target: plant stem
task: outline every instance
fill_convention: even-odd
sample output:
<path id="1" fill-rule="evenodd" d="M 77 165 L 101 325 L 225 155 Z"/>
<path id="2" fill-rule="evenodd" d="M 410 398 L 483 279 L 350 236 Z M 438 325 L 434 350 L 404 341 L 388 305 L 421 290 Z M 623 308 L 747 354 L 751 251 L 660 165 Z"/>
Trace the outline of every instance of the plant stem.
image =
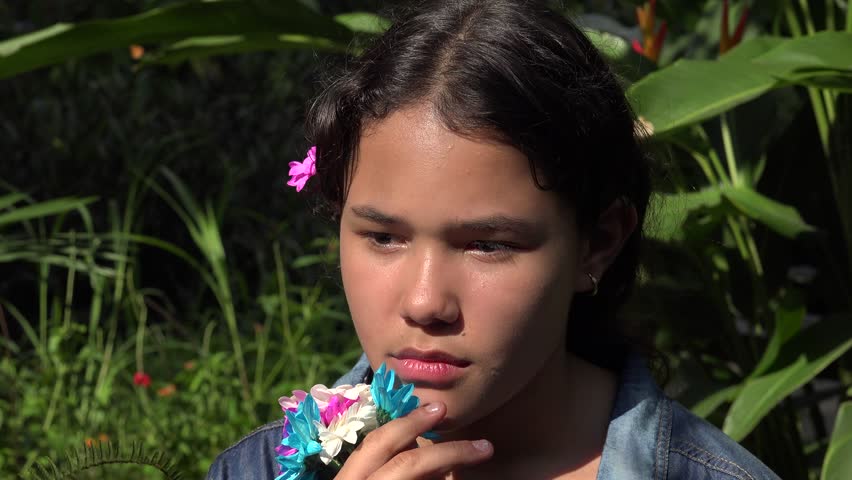
<path id="1" fill-rule="evenodd" d="M 709 149 L 709 158 L 719 178 L 719 183 L 732 183 L 716 151 L 711 146 Z M 704 129 L 699 126 L 696 130 L 699 135 L 706 144 L 710 145 L 709 139 Z"/>
<path id="2" fill-rule="evenodd" d="M 754 271 L 757 275 L 762 277 L 764 273 L 760 256 L 754 237 L 748 225 L 748 221 L 746 217 L 740 215 L 740 224 L 742 225 L 744 232 L 744 237 L 751 256 L 752 264 Z"/>
<path id="3" fill-rule="evenodd" d="M 144 372 L 144 340 L 146 332 L 147 318 L 147 309 L 144 303 L 144 298 L 141 298 L 136 302 L 139 310 L 137 313 L 138 319 L 135 342 L 135 352 L 136 370 L 140 372 Z"/>
<path id="4" fill-rule="evenodd" d="M 818 89 L 810 87 L 807 89 L 816 121 L 820 139 L 824 153 L 828 158 L 829 152 L 829 146 L 830 126 L 826 109 Z M 795 9 L 791 3 L 788 1 L 785 9 L 785 16 L 789 28 L 794 37 L 798 37 L 802 35 L 802 31 L 797 18 Z M 805 11 L 806 23 L 810 23 L 809 30 L 813 29 L 812 22 L 807 21 L 810 17 L 806 8 Z"/>
<path id="5" fill-rule="evenodd" d="M 732 215 L 728 215 L 726 219 L 729 228 L 735 240 L 738 249 L 743 260 L 750 264 L 753 262 L 751 262 L 749 250 L 746 244 L 739 226 Z"/>
<path id="6" fill-rule="evenodd" d="M 50 428 L 56 411 L 56 407 L 63 388 L 64 380 L 64 375 L 62 372 L 58 372 L 59 378 L 54 385 L 54 388 L 52 392 L 50 402 L 46 413 L 44 422 L 41 429 L 46 432 Z"/>
<path id="7" fill-rule="evenodd" d="M 787 23 L 793 37 L 798 37 L 802 35 L 801 27 L 800 27 L 797 15 L 796 16 L 795 8 L 789 0 L 785 4 L 784 13 Z"/>
<path id="8" fill-rule="evenodd" d="M 848 32 L 852 32 L 852 5 L 847 4 L 847 13 L 845 29 Z"/>
<path id="9" fill-rule="evenodd" d="M 71 318 L 71 310 L 75 280 L 77 252 L 74 232 L 72 230 L 71 235 L 71 246 L 69 254 L 71 261 L 68 267 L 68 271 L 67 275 L 63 314 L 63 327 L 66 331 L 70 330 Z"/>
<path id="10" fill-rule="evenodd" d="M 824 100 L 827 120 L 829 127 L 833 124 L 836 118 L 835 104 L 836 100 L 836 95 L 833 91 L 826 89 L 821 89 L 822 97 L 823 102 Z"/>
<path id="11" fill-rule="evenodd" d="M 826 110 L 819 92 L 816 88 L 807 88 L 818 129 L 821 145 L 826 158 L 830 152 L 829 144 L 830 136 L 830 130 Z"/>
<path id="12" fill-rule="evenodd" d="M 729 124 L 727 112 L 721 114 L 720 118 L 721 126 L 721 131 L 726 160 L 732 184 L 735 186 L 741 185 L 741 181 L 737 167 L 731 131 Z"/>
<path id="13" fill-rule="evenodd" d="M 47 330 L 48 302 L 48 276 L 50 267 L 48 263 L 43 262 L 39 264 L 39 340 L 39 348 L 44 354 L 44 358 L 47 358 L 48 348 Z M 43 366 L 47 369 L 47 364 Z"/>
<path id="14" fill-rule="evenodd" d="M 836 21 L 834 0 L 825 0 L 826 18 L 826 30 L 831 31 L 836 31 Z"/>
<path id="15" fill-rule="evenodd" d="M 294 366 L 294 374 L 297 378 L 301 377 L 301 366 L 298 358 L 289 315 L 289 309 L 286 278 L 284 266 L 280 250 L 280 244 L 276 241 L 273 245 L 273 251 L 276 270 L 276 277 L 278 286 L 279 306 L 282 324 L 283 335 L 291 361 Z"/>
<path id="16" fill-rule="evenodd" d="M 807 32 L 811 35 L 815 33 L 815 29 L 814 25 L 809 9 L 808 0 L 799 0 L 799 3 L 802 10 L 803 14 L 804 21 Z"/>

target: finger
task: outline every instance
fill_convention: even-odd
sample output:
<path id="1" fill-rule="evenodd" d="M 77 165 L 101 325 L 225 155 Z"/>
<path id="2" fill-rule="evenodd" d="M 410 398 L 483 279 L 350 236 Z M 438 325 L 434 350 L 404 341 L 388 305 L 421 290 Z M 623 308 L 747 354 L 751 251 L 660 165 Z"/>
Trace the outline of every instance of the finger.
<path id="1" fill-rule="evenodd" d="M 415 446 L 417 437 L 435 427 L 443 418 L 446 413 L 446 406 L 439 402 L 429 404 L 414 410 L 409 415 L 396 419 L 369 433 L 347 460 L 338 477 L 342 479 L 364 479 L 380 468 L 397 454 Z"/>
<path id="2" fill-rule="evenodd" d="M 489 459 L 493 454 L 493 446 L 487 440 L 478 440 L 476 441 L 453 441 L 405 451 L 398 454 L 368 478 L 372 480 L 393 479 L 420 480 L 441 478 L 450 472 L 481 463 Z"/>

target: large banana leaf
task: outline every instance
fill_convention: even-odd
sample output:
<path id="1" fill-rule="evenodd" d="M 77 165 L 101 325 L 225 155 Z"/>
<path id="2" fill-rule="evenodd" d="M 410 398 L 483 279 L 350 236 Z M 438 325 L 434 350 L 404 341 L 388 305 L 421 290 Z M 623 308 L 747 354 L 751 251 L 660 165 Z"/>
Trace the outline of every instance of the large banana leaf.
<path id="1" fill-rule="evenodd" d="M 834 72 L 852 74 L 852 37 L 849 33 L 839 32 L 822 32 L 816 35 L 800 37 L 785 41 L 781 48 L 774 48 L 754 59 L 754 63 L 769 69 L 771 73 L 781 76 L 796 75 L 800 71 L 805 74 L 818 71 Z"/>
<path id="2" fill-rule="evenodd" d="M 264 32 L 241 35 L 195 37 L 180 41 L 153 53 L 146 54 L 142 59 L 142 63 L 174 64 L 193 59 L 206 57 L 214 55 L 243 53 L 262 51 L 296 49 L 311 49 L 321 51 L 336 51 L 341 52 L 346 50 L 346 45 L 326 38 L 292 34 L 279 34 Z"/>
<path id="3" fill-rule="evenodd" d="M 51 27 L 0 42 L 0 79 L 69 59 L 127 47 L 132 44 L 162 44 L 176 42 L 194 37 L 248 36 L 255 34 L 268 34 L 301 36 L 305 47 L 327 48 L 329 41 L 344 46 L 351 41 L 354 32 L 335 19 L 314 12 L 297 0 L 281 0 L 276 2 L 235 0 L 222 0 L 203 2 L 189 2 L 158 8 L 136 15 L 115 19 L 90 21 L 77 24 L 57 24 Z M 307 39 L 323 39 L 314 45 Z"/>
<path id="4" fill-rule="evenodd" d="M 208 36 L 187 38 L 149 54 L 142 58 L 143 63 L 174 64 L 187 60 L 222 54 L 231 54 L 273 50 L 298 49 L 307 49 L 332 52 L 347 52 L 351 45 L 329 38 L 300 34 L 269 32 L 257 32 L 240 35 Z M 350 12 L 333 17 L 336 22 L 345 26 L 354 33 L 377 34 L 383 32 L 390 24 L 388 20 L 372 13 L 358 12 Z"/>
<path id="5" fill-rule="evenodd" d="M 759 37 L 743 43 L 727 55 L 712 61 L 680 60 L 643 78 L 628 89 L 628 94 L 637 112 L 652 124 L 655 135 L 664 135 L 682 127 L 708 119 L 759 96 L 772 89 L 792 84 L 811 85 L 826 85 L 843 90 L 852 90 L 852 32 L 821 32 L 810 36 L 785 39 Z"/>
<path id="6" fill-rule="evenodd" d="M 852 477 L 852 401 L 847 401 L 841 404 L 836 419 L 835 424 L 822 469 L 821 480 L 847 480 Z"/>
<path id="7" fill-rule="evenodd" d="M 729 410 L 723 426 L 723 431 L 735 440 L 739 441 L 749 434 L 767 413 L 785 398 L 813 378 L 852 347 L 852 320 L 847 316 L 827 317 L 813 326 L 805 330 L 782 346 L 774 365 L 763 375 L 747 380 L 745 384 Z"/>

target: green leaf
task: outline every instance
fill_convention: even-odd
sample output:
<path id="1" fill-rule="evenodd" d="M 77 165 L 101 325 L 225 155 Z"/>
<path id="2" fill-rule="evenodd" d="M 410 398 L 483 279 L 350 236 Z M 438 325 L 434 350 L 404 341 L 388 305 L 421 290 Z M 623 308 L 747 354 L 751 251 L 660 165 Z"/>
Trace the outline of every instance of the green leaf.
<path id="1" fill-rule="evenodd" d="M 391 21 L 385 18 L 375 14 L 366 12 L 352 12 L 335 15 L 334 20 L 343 25 L 354 32 L 372 34 L 381 34 L 390 27 Z"/>
<path id="2" fill-rule="evenodd" d="M 827 450 L 822 468 L 821 476 L 821 480 L 846 480 L 852 477 L 852 401 L 846 401 L 840 405 L 829 445 Z"/>
<path id="3" fill-rule="evenodd" d="M 606 32 L 590 29 L 584 29 L 584 33 L 594 45 L 615 68 L 617 72 L 626 78 L 632 81 L 638 80 L 656 69 L 656 65 L 645 57 L 635 52 L 629 42 L 622 37 Z"/>
<path id="4" fill-rule="evenodd" d="M 745 186 L 723 187 L 722 195 L 739 211 L 749 217 L 765 225 L 777 233 L 789 238 L 794 238 L 801 234 L 816 231 L 814 227 L 806 223 L 801 217 L 795 208 L 773 200 Z"/>
<path id="5" fill-rule="evenodd" d="M 636 112 L 652 124 L 655 135 L 662 136 L 682 127 L 706 120 L 759 96 L 772 89 L 792 84 L 826 85 L 845 90 L 852 90 L 852 84 L 848 83 L 852 69 L 852 33 L 836 32 L 821 32 L 810 36 L 785 39 L 774 37 L 757 37 L 743 43 L 727 54 L 714 61 L 680 60 L 647 76 L 633 85 L 627 92 Z"/>
<path id="6" fill-rule="evenodd" d="M 313 265 L 324 263 L 326 261 L 326 257 L 322 255 L 317 255 L 314 254 L 310 255 L 304 255 L 297 258 L 293 260 L 291 264 L 291 268 L 297 269 L 307 267 Z"/>
<path id="7" fill-rule="evenodd" d="M 128 47 L 132 44 L 155 44 L 175 42 L 193 37 L 208 37 L 271 33 L 320 37 L 346 44 L 352 39 L 352 32 L 334 19 L 315 13 L 297 0 L 281 0 L 273 6 L 238 0 L 223 0 L 211 2 L 188 2 L 154 9 L 137 15 L 108 20 L 96 20 L 75 24 L 58 24 L 48 28 L 0 42 L 0 79 L 72 58 Z"/>
<path id="8" fill-rule="evenodd" d="M 750 61 L 762 55 L 783 44 L 788 40 L 782 37 L 770 36 L 760 36 L 744 41 L 720 57 L 725 61 Z"/>
<path id="9" fill-rule="evenodd" d="M 795 38 L 788 41 L 755 59 L 754 63 L 767 70 L 769 74 L 787 83 L 852 92 L 852 32 L 820 32 L 813 35 Z"/>
<path id="10" fill-rule="evenodd" d="M 20 201 L 27 198 L 26 194 L 17 193 L 8 194 L 0 197 L 0 210 L 4 209 L 11 206 Z"/>
<path id="11" fill-rule="evenodd" d="M 802 70 L 810 71 L 817 75 L 821 72 L 843 72 L 852 73 L 852 33 L 846 32 L 834 32 L 826 31 L 807 36 L 799 37 L 785 41 L 769 51 L 759 56 L 753 60 L 756 64 L 768 69 L 773 75 L 786 76 Z"/>
<path id="12" fill-rule="evenodd" d="M 742 384 L 737 384 L 722 389 L 706 397 L 699 402 L 692 406 L 690 410 L 696 415 L 702 418 L 706 418 L 716 410 L 721 404 L 728 402 L 733 401 L 742 389 Z"/>
<path id="13" fill-rule="evenodd" d="M 652 196 L 649 210 L 649 216 L 645 229 L 645 233 L 648 237 L 663 241 L 668 241 L 682 237 L 684 225 L 690 214 L 698 209 L 718 206 L 721 202 L 721 190 L 715 186 L 710 186 L 696 192 L 669 194 L 656 193 Z"/>
<path id="14" fill-rule="evenodd" d="M 17 208 L 5 213 L 0 214 L 0 227 L 7 224 L 31 220 L 60 214 L 80 208 L 97 200 L 97 197 L 75 198 L 77 197 L 64 197 Z"/>
<path id="15" fill-rule="evenodd" d="M 767 226 L 774 231 L 788 238 L 794 238 L 801 234 L 816 231 L 814 227 L 805 222 L 795 208 L 771 199 L 746 186 L 726 186 L 710 186 L 696 192 L 669 194 L 656 194 L 652 196 L 648 220 L 645 233 L 648 237 L 663 241 L 682 239 L 685 229 L 690 225 L 687 221 L 691 214 L 700 210 L 719 206 L 723 198 L 727 207 L 725 211 L 740 213 Z"/>
<path id="16" fill-rule="evenodd" d="M 194 37 L 177 42 L 165 48 L 144 56 L 142 60 L 142 64 L 176 64 L 191 59 L 202 58 L 215 55 L 244 53 L 260 51 L 303 49 L 333 52 L 345 52 L 347 48 L 346 44 L 333 41 L 326 38 L 289 34 L 254 33 L 243 35 L 200 37 Z"/>
<path id="17" fill-rule="evenodd" d="M 751 378 L 757 377 L 766 371 L 775 361 L 783 345 L 800 331 L 806 312 L 806 308 L 801 293 L 797 290 L 786 290 L 781 293 L 774 317 L 774 328 L 769 342 L 758 364 L 749 376 Z"/>
<path id="18" fill-rule="evenodd" d="M 627 92 L 636 112 L 653 125 L 654 135 L 664 135 L 681 127 L 706 120 L 760 95 L 774 87 L 779 81 L 750 63 L 752 57 L 778 44 L 774 41 L 759 37 L 745 42 L 720 59 L 712 61 L 680 60 L 647 76 L 633 85 Z"/>
<path id="19" fill-rule="evenodd" d="M 739 441 L 749 434 L 765 415 L 780 402 L 814 377 L 852 347 L 852 320 L 847 316 L 837 316 L 823 319 L 818 323 L 802 332 L 783 346 L 776 360 L 766 373 L 758 377 L 747 380 L 742 390 L 734 401 L 724 422 L 723 431 L 733 439 Z"/>

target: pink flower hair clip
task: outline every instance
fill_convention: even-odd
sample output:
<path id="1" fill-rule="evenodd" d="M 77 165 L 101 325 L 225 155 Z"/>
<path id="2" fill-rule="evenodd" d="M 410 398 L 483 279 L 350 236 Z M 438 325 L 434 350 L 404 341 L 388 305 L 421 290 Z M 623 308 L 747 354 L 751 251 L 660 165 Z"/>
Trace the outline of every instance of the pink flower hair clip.
<path id="1" fill-rule="evenodd" d="M 295 187 L 297 192 L 300 192 L 304 187 L 309 178 L 310 178 L 316 174 L 316 146 L 313 146 L 308 150 L 306 158 L 301 162 L 290 162 L 289 165 L 290 169 L 288 173 L 291 177 L 287 184 L 289 186 Z"/>

